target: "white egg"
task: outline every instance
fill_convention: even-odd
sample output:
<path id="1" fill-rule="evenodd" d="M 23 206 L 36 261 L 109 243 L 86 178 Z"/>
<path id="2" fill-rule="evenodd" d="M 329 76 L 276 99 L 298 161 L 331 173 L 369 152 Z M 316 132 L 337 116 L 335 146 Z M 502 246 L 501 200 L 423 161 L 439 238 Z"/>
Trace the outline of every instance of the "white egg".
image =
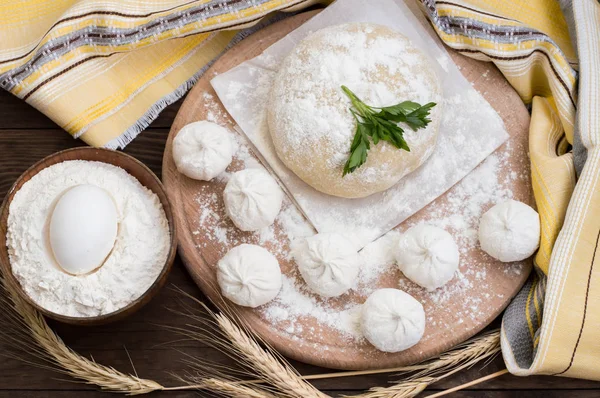
<path id="1" fill-rule="evenodd" d="M 92 185 L 85 184 L 76 186 L 66 191 L 59 199 L 51 215 L 48 231 L 50 246 L 55 259 L 60 267 L 69 274 L 79 275 L 89 273 L 102 265 L 112 250 L 116 239 L 118 227 L 118 215 L 115 203 L 110 194 L 102 188 Z"/>

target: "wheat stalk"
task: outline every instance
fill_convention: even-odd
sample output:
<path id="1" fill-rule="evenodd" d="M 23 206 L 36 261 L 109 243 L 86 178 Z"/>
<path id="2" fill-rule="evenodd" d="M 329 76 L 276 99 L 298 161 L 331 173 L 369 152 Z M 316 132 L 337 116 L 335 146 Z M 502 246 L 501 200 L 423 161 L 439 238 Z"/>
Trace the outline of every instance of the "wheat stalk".
<path id="1" fill-rule="evenodd" d="M 433 379 L 423 378 L 422 380 L 408 381 L 400 383 L 392 388 L 377 387 L 373 388 L 367 393 L 352 397 L 356 398 L 358 397 L 381 398 L 404 398 L 415 397 L 427 388 L 433 381 Z"/>
<path id="2" fill-rule="evenodd" d="M 454 392 L 459 391 L 464 389 L 498 377 L 509 373 L 507 369 L 503 369 L 496 372 L 469 382 L 460 385 L 431 395 L 428 395 L 427 398 L 436 398 L 450 394 Z"/>
<path id="3" fill-rule="evenodd" d="M 205 389 L 214 392 L 219 392 L 228 397 L 237 398 L 276 398 L 276 395 L 271 394 L 263 390 L 258 390 L 254 387 L 250 387 L 237 383 L 232 383 L 228 381 L 212 378 L 201 381 Z"/>
<path id="4" fill-rule="evenodd" d="M 307 382 L 292 368 L 279 360 L 268 351 L 263 349 L 256 340 L 246 333 L 228 318 L 222 314 L 217 314 L 216 317 L 219 325 L 223 331 L 231 340 L 234 347 L 247 358 L 249 359 L 259 374 L 268 380 L 270 384 L 277 386 L 281 390 L 286 391 L 292 396 L 299 398 L 307 398 L 311 397 L 320 398 L 328 397 Z"/>
<path id="5" fill-rule="evenodd" d="M 41 314 L 19 296 L 14 285 L 2 277 L 1 282 L 4 291 L 2 297 L 0 306 L 5 310 L 3 316 L 11 323 L 16 326 L 9 331 L 3 328 L 0 333 L 0 337 L 9 343 L 11 347 L 20 349 L 33 355 L 39 362 L 29 361 L 13 353 L 13 356 L 34 365 L 51 369 L 83 381 L 88 384 L 98 385 L 102 389 L 134 395 L 143 394 L 164 389 L 162 385 L 154 381 L 140 378 L 134 375 L 125 374 L 114 369 L 97 363 L 80 355 L 65 345 L 49 326 Z"/>
<path id="6" fill-rule="evenodd" d="M 225 309 L 225 313 L 215 314 L 200 301 L 186 293 L 180 292 L 206 310 L 215 322 L 209 324 L 201 317 L 194 315 L 194 307 L 188 307 L 189 312 L 182 314 L 204 323 L 194 328 L 177 329 L 178 332 L 196 340 L 208 341 L 212 347 L 219 349 L 242 365 L 246 370 L 238 371 L 242 376 L 256 379 L 250 381 L 236 380 L 229 377 L 229 382 L 236 384 L 264 383 L 274 386 L 278 396 L 301 397 L 328 397 L 305 381 L 311 378 L 320 378 L 335 377 L 339 373 L 302 377 L 279 355 L 268 344 L 264 349 L 260 343 L 265 344 L 248 329 L 244 327 L 243 321 L 238 319 L 232 309 L 228 309 L 227 303 L 221 303 L 220 307 Z M 420 364 L 385 370 L 385 372 L 393 371 L 406 378 L 389 387 L 376 387 L 357 397 L 362 398 L 404 398 L 416 396 L 431 384 L 469 367 L 483 360 L 490 360 L 500 352 L 498 330 L 480 336 L 457 346 L 452 350 L 435 359 Z M 192 358 L 187 363 L 194 369 L 205 374 L 213 374 L 217 370 L 199 360 Z M 344 374 L 354 376 L 373 373 L 373 371 L 344 372 Z M 210 326 L 216 326 L 223 336 L 218 336 L 212 331 L 205 329 Z M 226 375 L 231 377 L 233 369 L 225 368 Z M 193 385 L 192 380 L 187 380 L 189 385 Z"/>
<path id="7" fill-rule="evenodd" d="M 213 313 L 202 301 L 182 291 L 178 290 L 195 304 L 197 308 L 187 307 L 189 311 L 182 314 L 202 323 L 195 328 L 179 329 L 174 330 L 195 340 L 201 340 L 212 347 L 220 350 L 237 362 L 243 369 L 235 372 L 257 379 L 261 382 L 273 387 L 276 395 L 294 398 L 324 398 L 328 397 L 302 378 L 292 366 L 280 355 L 245 326 L 243 321 L 236 316 L 234 310 L 230 308 L 226 302 L 219 303 L 224 312 L 220 313 Z M 213 366 L 202 362 L 192 360 L 190 365 L 201 374 L 207 374 L 214 373 L 215 369 L 206 369 Z M 207 322 L 205 318 L 196 314 L 198 308 L 209 314 L 215 324 Z M 234 370 L 226 367 L 226 376 L 231 379 Z M 209 329 L 212 325 L 219 330 L 220 335 Z M 234 380 L 239 384 L 245 383 L 241 380 Z"/>
<path id="8" fill-rule="evenodd" d="M 203 377 L 188 376 L 184 378 L 176 375 L 185 385 L 177 387 L 165 387 L 154 381 L 123 373 L 84 357 L 67 347 L 48 325 L 42 315 L 19 296 L 15 287 L 7 280 L 1 277 L 1 283 L 5 294 L 0 299 L 0 306 L 4 309 L 3 316 L 13 325 L 12 332 L 7 329 L 0 329 L 0 337 L 11 346 L 33 355 L 34 360 L 29 361 L 18 355 L 13 356 L 33 365 L 54 370 L 107 390 L 135 395 L 160 390 L 180 390 L 203 389 L 225 397 L 276 398 L 280 397 L 301 398 L 324 398 L 328 397 L 305 380 L 282 356 L 252 333 L 225 303 L 220 303 L 225 312 L 216 314 L 203 303 L 189 294 L 181 292 L 193 301 L 196 307 L 189 307 L 185 314 L 198 324 L 186 324 L 186 328 L 166 327 L 193 340 L 201 341 L 235 359 L 242 369 L 235 369 L 190 357 L 185 361 Z M 431 384 L 485 359 L 490 359 L 499 352 L 499 331 L 494 331 L 460 345 L 436 359 L 420 364 L 381 371 L 387 373 L 392 371 L 408 376 L 391 387 L 376 387 L 363 394 L 358 398 L 404 398 L 416 396 Z M 341 375 L 352 376 L 375 373 L 372 371 L 359 372 L 346 372 Z M 308 378 L 339 377 L 340 372 L 322 375 L 314 375 Z M 203 308 L 206 314 L 198 315 L 193 312 Z M 243 381 L 249 377 L 255 378 L 254 382 Z M 222 335 L 215 334 L 218 330 Z"/>
<path id="9" fill-rule="evenodd" d="M 363 394 L 354 397 L 365 398 L 406 398 L 416 396 L 428 386 L 444 378 L 448 377 L 485 359 L 490 360 L 500 352 L 500 332 L 496 330 L 463 343 L 435 360 L 426 361 L 422 364 L 410 367 L 410 369 L 399 373 L 403 375 L 410 374 L 402 380 L 397 381 L 395 385 L 388 387 L 376 387 Z"/>
<path id="10" fill-rule="evenodd" d="M 255 386 L 249 387 L 244 384 L 232 382 L 226 379 L 214 377 L 210 378 L 198 378 L 188 375 L 187 378 L 176 377 L 183 382 L 195 381 L 193 384 L 188 384 L 178 387 L 167 387 L 162 391 L 173 391 L 197 389 L 203 389 L 219 395 L 234 398 L 277 398 L 277 396 L 271 393 L 269 390 Z"/>

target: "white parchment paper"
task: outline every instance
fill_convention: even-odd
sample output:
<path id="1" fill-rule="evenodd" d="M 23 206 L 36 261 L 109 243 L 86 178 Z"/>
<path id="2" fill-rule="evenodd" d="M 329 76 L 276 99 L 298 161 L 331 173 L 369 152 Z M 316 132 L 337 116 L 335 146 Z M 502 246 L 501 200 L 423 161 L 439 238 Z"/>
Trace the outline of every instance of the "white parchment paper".
<path id="1" fill-rule="evenodd" d="M 379 0 L 375 3 L 367 0 L 338 0 L 306 23 L 267 49 L 260 55 L 212 79 L 211 83 L 222 103 L 270 169 L 275 174 L 304 214 L 319 232 L 339 232 L 351 237 L 360 248 L 389 231 L 445 192 L 472 170 L 508 138 L 503 122 L 497 114 L 462 75 L 438 41 L 434 33 L 425 26 L 418 9 L 410 8 L 401 0 Z M 272 81 L 283 58 L 309 33 L 328 26 L 348 22 L 369 22 L 385 25 L 405 35 L 432 58 L 442 83 L 444 110 L 435 152 L 425 164 L 388 190 L 362 199 L 344 199 L 321 193 L 305 183 L 284 165 L 277 156 L 268 131 L 266 106 Z"/>

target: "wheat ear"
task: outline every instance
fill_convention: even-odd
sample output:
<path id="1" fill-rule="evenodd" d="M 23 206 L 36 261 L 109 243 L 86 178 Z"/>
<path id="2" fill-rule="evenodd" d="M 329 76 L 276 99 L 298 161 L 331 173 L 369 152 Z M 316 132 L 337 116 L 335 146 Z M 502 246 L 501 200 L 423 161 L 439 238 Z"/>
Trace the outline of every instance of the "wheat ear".
<path id="1" fill-rule="evenodd" d="M 269 346 L 262 347 L 263 342 L 244 326 L 244 324 L 225 303 L 220 303 L 220 307 L 225 309 L 225 313 L 216 314 L 206 307 L 204 303 L 184 292 L 180 292 L 208 311 L 222 335 L 217 337 L 203 326 L 177 331 L 191 338 L 208 342 L 214 347 L 234 359 L 247 370 L 237 372 L 245 378 L 252 378 L 251 381 L 236 379 L 232 376 L 233 369 L 225 368 L 227 381 L 234 384 L 243 384 L 256 386 L 257 382 L 273 386 L 277 396 L 302 397 L 328 397 L 312 386 Z M 389 369 L 405 378 L 392 386 L 374 388 L 359 396 L 359 398 L 393 398 L 414 397 L 426 389 L 429 385 L 469 367 L 483 360 L 490 360 L 500 352 L 499 339 L 499 331 L 496 330 L 470 340 L 457 346 L 452 350 L 433 360 L 401 368 Z M 217 369 L 213 368 L 199 360 L 193 358 L 187 363 L 194 369 L 207 375 L 214 374 Z M 198 321 L 206 323 L 205 319 L 191 313 L 182 313 Z M 324 378 L 337 375 L 332 373 L 328 375 L 316 375 L 316 378 Z M 362 372 L 344 372 L 353 376 L 362 374 Z M 193 384 L 192 380 L 187 380 L 189 385 Z M 374 371 L 365 371 L 366 375 Z"/>
<path id="2" fill-rule="evenodd" d="M 2 277 L 1 282 L 4 291 L 0 300 L 0 306 L 4 311 L 3 316 L 10 323 L 17 326 L 8 330 L 0 328 L 0 338 L 8 342 L 8 346 L 34 356 L 37 361 L 28 361 L 25 357 L 15 353 L 10 355 L 16 358 L 37 366 L 51 369 L 83 381 L 88 384 L 96 385 L 103 389 L 132 395 L 143 394 L 163 389 L 162 385 L 154 381 L 140 378 L 134 375 L 129 375 L 118 371 L 111 367 L 101 365 L 80 355 L 65 345 L 49 326 L 41 314 L 18 295 L 15 286 Z"/>
<path id="3" fill-rule="evenodd" d="M 283 363 L 270 353 L 262 348 L 254 338 L 247 334 L 228 318 L 222 314 L 217 314 L 216 318 L 219 325 L 223 331 L 231 340 L 234 347 L 247 358 L 252 361 L 252 365 L 256 367 L 257 372 L 264 377 L 272 384 L 298 398 L 306 398 L 310 397 L 321 398 L 328 397 L 304 380 L 289 366 Z"/>
<path id="4" fill-rule="evenodd" d="M 390 387 L 376 387 L 356 397 L 365 398 L 407 398 L 416 396 L 428 386 L 438 381 L 470 367 L 483 360 L 492 360 L 500 351 L 500 332 L 496 330 L 462 343 L 454 349 L 442 355 L 438 358 L 413 367 L 407 371 L 399 374 L 407 376 Z"/>
<path id="5" fill-rule="evenodd" d="M 231 382 L 240 384 L 244 383 L 251 384 L 240 380 L 234 380 L 232 376 L 236 374 L 260 380 L 260 382 L 273 388 L 273 393 L 277 396 L 297 398 L 324 398 L 328 397 L 302 378 L 292 366 L 279 354 L 244 325 L 244 321 L 239 318 L 226 302 L 220 302 L 219 306 L 224 312 L 216 313 L 211 310 L 201 301 L 182 291 L 178 290 L 195 304 L 196 308 L 187 306 L 188 312 L 181 313 L 201 323 L 195 328 L 174 330 L 192 339 L 202 341 L 219 350 L 235 360 L 244 370 L 236 370 L 229 368 L 223 369 L 220 375 Z M 187 363 L 202 375 L 214 374 L 216 369 L 207 369 L 207 364 L 199 360 L 192 360 Z M 207 329 L 212 325 L 205 318 L 196 314 L 199 309 L 203 309 L 212 319 L 219 333 L 217 334 Z"/>
<path id="6" fill-rule="evenodd" d="M 204 333 L 203 329 L 189 325 L 190 329 L 171 328 L 193 339 L 205 341 L 245 365 L 246 371 L 237 371 L 192 359 L 187 361 L 192 367 L 212 377 L 179 379 L 188 383 L 180 387 L 166 388 L 154 381 L 123 373 L 84 357 L 71 350 L 50 328 L 41 314 L 20 297 L 10 282 L 2 277 L 1 281 L 4 292 L 0 300 L 4 318 L 17 327 L 10 330 L 0 328 L 0 338 L 9 343 L 11 347 L 19 349 L 33 355 L 36 361 L 29 361 L 17 355 L 12 355 L 33 365 L 54 370 L 107 390 L 135 395 L 161 390 L 205 389 L 221 396 L 233 397 L 270 398 L 282 397 L 299 398 L 326 398 L 327 396 L 305 381 L 285 359 L 249 331 L 231 310 L 216 315 L 200 301 L 189 295 L 185 294 L 206 310 L 213 317 L 208 319 L 196 316 L 191 317 L 216 326 L 222 333 L 224 338 L 215 337 L 209 333 Z M 460 345 L 456 348 L 435 360 L 394 370 L 408 377 L 387 388 L 373 388 L 358 398 L 393 398 L 414 397 L 431 384 L 473 365 L 481 360 L 493 358 L 499 351 L 499 331 L 494 331 Z M 253 385 L 235 378 L 236 374 L 256 377 L 263 386 Z M 361 372 L 350 372 L 356 376 Z"/>

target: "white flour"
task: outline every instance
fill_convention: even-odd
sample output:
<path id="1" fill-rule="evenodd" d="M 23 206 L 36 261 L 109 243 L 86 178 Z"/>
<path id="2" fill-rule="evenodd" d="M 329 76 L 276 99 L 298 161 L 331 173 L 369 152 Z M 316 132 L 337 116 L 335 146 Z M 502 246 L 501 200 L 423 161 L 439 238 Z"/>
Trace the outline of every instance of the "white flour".
<path id="1" fill-rule="evenodd" d="M 111 313 L 124 307 L 141 296 L 153 283 L 161 271 L 168 256 L 170 237 L 168 222 L 158 197 L 121 168 L 100 162 L 80 161 L 68 161 L 48 167 L 37 174 L 16 193 L 9 208 L 7 243 L 13 273 L 31 299 L 43 308 L 58 314 L 77 317 L 87 317 Z M 44 229 L 56 199 L 68 188 L 82 184 L 90 184 L 102 188 L 112 195 L 117 208 L 119 226 L 114 248 L 102 267 L 97 271 L 83 276 L 72 276 L 61 271 L 50 254 Z"/>

